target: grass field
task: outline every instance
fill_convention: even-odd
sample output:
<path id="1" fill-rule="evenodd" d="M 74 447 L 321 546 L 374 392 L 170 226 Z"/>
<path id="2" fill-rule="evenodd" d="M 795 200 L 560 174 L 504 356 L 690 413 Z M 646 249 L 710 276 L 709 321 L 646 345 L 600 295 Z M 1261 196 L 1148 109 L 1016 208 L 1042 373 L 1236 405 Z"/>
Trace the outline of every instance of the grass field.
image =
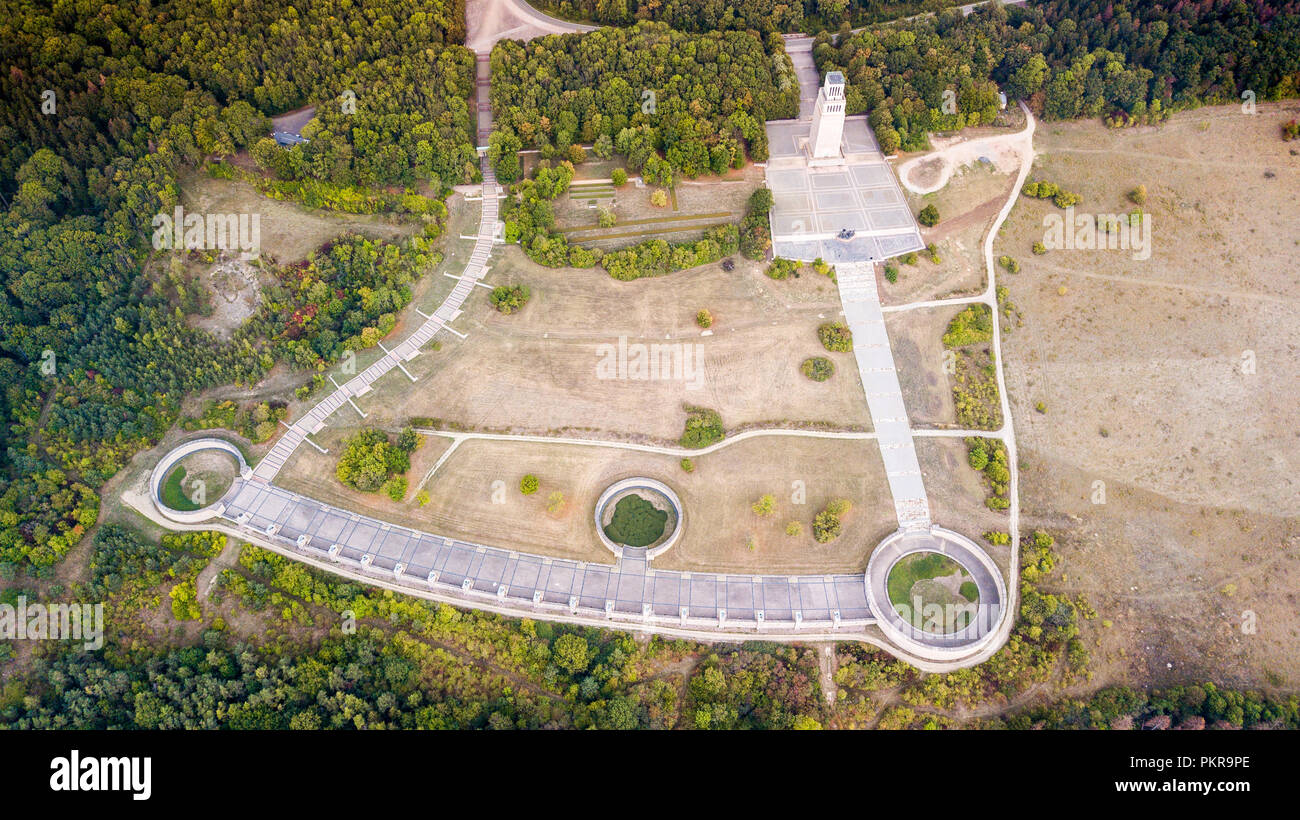
<path id="1" fill-rule="evenodd" d="M 957 562 L 937 552 L 922 552 L 905 556 L 892 567 L 887 579 L 888 592 L 891 603 L 904 617 L 911 618 L 918 600 L 923 614 L 934 606 L 943 608 L 942 623 L 926 614 L 925 628 L 930 631 L 947 632 L 957 631 L 966 625 L 971 614 L 960 609 L 979 602 L 978 589 L 968 574 Z"/>
<path id="2" fill-rule="evenodd" d="M 1010 254 L 1022 263 L 1021 274 L 998 276 L 1024 314 L 1024 326 L 1004 340 L 1004 357 L 1019 446 L 1027 523 L 1055 530 L 1064 591 L 1085 594 L 1109 626 L 1086 625 L 1085 638 L 1098 642 L 1095 685 L 1120 682 L 1185 683 L 1208 675 L 1237 686 L 1300 686 L 1300 631 L 1294 624 L 1295 590 L 1300 587 L 1300 439 L 1295 420 L 1295 387 L 1300 381 L 1294 329 L 1300 322 L 1300 283 L 1294 272 L 1300 245 L 1300 149 L 1279 139 L 1279 124 L 1300 114 L 1300 103 L 1262 104 L 1253 117 L 1230 105 L 1177 114 L 1161 127 L 1112 131 L 1095 122 L 1040 124 L 1033 178 L 1050 180 L 1084 197 L 1076 212 L 1123 213 L 1135 207 L 1126 194 L 1145 184 L 1152 246 L 1145 261 L 1124 250 L 1053 250 L 1036 257 L 1029 247 L 1045 235 L 1044 216 L 1063 213 L 1049 202 L 1020 198 L 995 246 L 994 255 Z M 1257 631 L 1242 631 L 1244 612 L 1257 619 Z"/>

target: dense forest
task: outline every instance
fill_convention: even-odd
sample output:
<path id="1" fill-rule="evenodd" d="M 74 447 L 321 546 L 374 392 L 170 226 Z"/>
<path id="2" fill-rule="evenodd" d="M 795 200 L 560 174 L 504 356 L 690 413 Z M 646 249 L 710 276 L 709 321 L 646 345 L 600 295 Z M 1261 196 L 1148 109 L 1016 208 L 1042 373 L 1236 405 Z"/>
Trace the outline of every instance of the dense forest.
<path id="1" fill-rule="evenodd" d="M 965 17 L 954 11 L 902 25 L 818 35 L 813 54 L 820 71 L 841 70 L 847 74 L 848 113 L 867 113 L 884 150 L 926 148 L 926 131 L 952 130 L 989 121 L 996 83 L 1011 100 L 1028 99 L 1031 108 L 1047 119 L 1105 116 L 1112 125 L 1160 121 L 1172 111 L 1208 104 L 1240 101 L 1247 89 L 1261 102 L 1300 94 L 1300 4 L 1226 0 L 1134 2 L 1123 0 L 1049 0 L 1022 7 L 984 7 Z M 945 113 L 944 93 L 954 91 L 956 106 Z"/>
<path id="2" fill-rule="evenodd" d="M 962 5 L 961 0 L 775 0 L 615 0 L 539 0 L 535 5 L 563 18 L 584 20 L 607 25 L 630 25 L 641 20 L 657 20 L 686 31 L 742 30 L 751 29 L 763 32 L 814 32 L 827 28 L 834 29 L 847 20 L 854 27 Z"/>
<path id="3" fill-rule="evenodd" d="M 647 182 L 670 184 L 675 172 L 691 177 L 723 170 L 748 156 L 758 160 L 767 158 L 763 121 L 794 116 L 798 108 L 798 84 L 779 37 L 772 35 L 766 44 L 751 33 L 734 31 L 688 34 L 657 23 L 641 23 L 629 29 L 604 28 L 585 35 L 549 35 L 525 43 L 505 40 L 491 52 L 494 168 L 503 182 L 515 179 L 514 153 L 522 148 L 539 148 L 544 158 L 567 156 L 571 145 L 607 142 L 638 171 L 649 165 Z"/>
<path id="4" fill-rule="evenodd" d="M 419 196 L 406 210 L 420 213 L 430 227 L 405 248 L 346 237 L 301 266 L 270 270 L 279 283 L 257 316 L 226 344 L 193 327 L 166 291 L 144 275 L 152 218 L 179 203 L 178 171 L 250 148 L 278 177 L 315 179 L 323 186 L 426 183 L 436 201 L 444 186 L 474 174 L 467 96 L 472 89 L 473 57 L 464 47 L 464 0 L 321 0 L 290 6 L 268 0 L 42 4 L 23 0 L 0 0 L 0 100 L 0 193 L 5 209 L 0 221 L 0 443 L 7 465 L 0 479 L 0 564 L 51 568 L 95 521 L 99 505 L 93 490 L 114 474 L 134 451 L 157 440 L 173 423 L 184 394 L 213 385 L 256 380 L 278 359 L 307 368 L 335 359 L 346 345 L 372 343 L 409 299 L 408 282 L 430 258 L 430 242 L 446 212 L 441 203 Z M 310 103 L 321 103 L 306 146 L 268 154 L 264 149 L 272 115 Z M 343 123 L 342 92 L 355 94 L 356 119 Z"/>

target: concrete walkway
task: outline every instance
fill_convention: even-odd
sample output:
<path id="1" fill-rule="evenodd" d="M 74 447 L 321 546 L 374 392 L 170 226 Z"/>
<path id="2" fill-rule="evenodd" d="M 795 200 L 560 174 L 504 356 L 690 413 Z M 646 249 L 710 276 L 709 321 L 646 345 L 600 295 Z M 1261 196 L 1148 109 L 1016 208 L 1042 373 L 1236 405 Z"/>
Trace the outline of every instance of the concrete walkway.
<path id="1" fill-rule="evenodd" d="M 883 460 L 900 528 L 927 527 L 931 522 L 929 505 L 913 441 L 913 437 L 879 300 L 873 263 L 858 263 L 837 265 L 837 279 L 846 321 L 853 335 L 853 349 Z"/>
<path id="2" fill-rule="evenodd" d="M 385 355 L 333 392 L 292 424 L 252 472 L 252 479 L 271 483 L 293 453 L 309 435 L 322 429 L 331 415 L 346 404 L 350 404 L 358 415 L 365 418 L 364 410 L 353 400 L 370 392 L 374 382 L 395 368 L 404 370 L 403 363 L 416 357 L 438 332 L 460 315 L 462 306 L 473 290 L 474 284 L 484 276 L 496 230 L 499 190 L 494 173 L 485 157 L 481 162 L 483 178 L 482 210 L 479 229 L 470 259 L 456 285 L 440 306 L 431 314 L 423 314 L 426 321 L 401 342 L 385 350 Z"/>

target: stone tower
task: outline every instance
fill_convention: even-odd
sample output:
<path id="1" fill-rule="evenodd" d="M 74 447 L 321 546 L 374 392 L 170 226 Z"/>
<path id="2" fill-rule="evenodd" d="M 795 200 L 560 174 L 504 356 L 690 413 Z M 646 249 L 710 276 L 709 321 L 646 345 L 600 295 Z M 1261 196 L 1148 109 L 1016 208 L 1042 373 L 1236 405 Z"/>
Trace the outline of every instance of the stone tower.
<path id="1" fill-rule="evenodd" d="M 841 146 L 845 117 L 845 83 L 843 73 L 836 71 L 827 73 L 823 86 L 819 90 L 810 133 L 809 148 L 813 159 L 833 158 L 841 156 Z"/>

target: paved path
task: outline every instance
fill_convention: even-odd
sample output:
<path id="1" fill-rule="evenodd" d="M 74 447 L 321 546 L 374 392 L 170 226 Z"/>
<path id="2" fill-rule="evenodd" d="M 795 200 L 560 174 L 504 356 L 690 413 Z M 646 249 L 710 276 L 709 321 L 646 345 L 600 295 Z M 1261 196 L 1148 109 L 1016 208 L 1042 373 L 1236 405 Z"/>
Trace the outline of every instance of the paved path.
<path id="1" fill-rule="evenodd" d="M 876 285 L 874 266 L 870 261 L 837 265 L 836 276 L 846 321 L 853 334 L 853 349 L 885 468 L 900 528 L 928 527 L 931 522 L 929 505 L 913 441 L 912 433 L 882 312 Z"/>
<path id="2" fill-rule="evenodd" d="M 331 415 L 346 404 L 350 404 L 363 417 L 365 412 L 352 400 L 370 392 L 372 384 L 391 370 L 404 367 L 402 363 L 415 358 L 435 335 L 459 315 L 463 304 L 473 290 L 474 284 L 483 277 L 493 242 L 498 214 L 498 187 L 494 173 L 485 157 L 481 162 L 483 178 L 482 210 L 479 229 L 470 259 L 456 285 L 440 306 L 431 314 L 424 314 L 426 321 L 401 342 L 385 350 L 385 355 L 329 395 L 291 425 L 252 472 L 253 480 L 271 482 L 292 454 L 309 435 L 322 429 Z"/>

